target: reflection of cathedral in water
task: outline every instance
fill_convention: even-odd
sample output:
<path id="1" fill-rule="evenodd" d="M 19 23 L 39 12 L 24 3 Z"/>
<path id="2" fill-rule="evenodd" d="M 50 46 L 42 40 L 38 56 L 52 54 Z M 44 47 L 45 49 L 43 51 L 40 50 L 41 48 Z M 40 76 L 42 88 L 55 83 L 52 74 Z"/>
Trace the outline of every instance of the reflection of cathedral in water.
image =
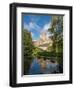
<path id="1" fill-rule="evenodd" d="M 42 32 L 40 36 L 40 39 L 36 41 L 33 41 L 34 45 L 37 47 L 38 47 L 43 50 L 46 50 L 49 44 L 51 46 L 52 45 L 52 41 L 49 37 L 45 32 Z"/>

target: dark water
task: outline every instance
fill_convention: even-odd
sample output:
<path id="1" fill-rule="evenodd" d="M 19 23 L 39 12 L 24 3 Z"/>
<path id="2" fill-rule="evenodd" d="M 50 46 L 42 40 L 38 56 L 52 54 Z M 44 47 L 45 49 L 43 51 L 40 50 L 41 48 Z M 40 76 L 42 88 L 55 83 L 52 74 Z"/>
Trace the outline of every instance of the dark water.
<path id="1" fill-rule="evenodd" d="M 34 59 L 31 65 L 29 72 L 29 74 L 41 74 L 41 67 L 39 63 L 36 59 Z"/>
<path id="2" fill-rule="evenodd" d="M 36 60 L 35 58 L 31 64 L 29 71 L 29 75 L 40 74 L 47 74 L 60 73 L 62 71 L 59 71 L 63 68 L 59 69 L 59 64 L 54 64 L 52 63 L 47 65 L 45 70 L 42 70 L 41 66 L 37 59 Z"/>

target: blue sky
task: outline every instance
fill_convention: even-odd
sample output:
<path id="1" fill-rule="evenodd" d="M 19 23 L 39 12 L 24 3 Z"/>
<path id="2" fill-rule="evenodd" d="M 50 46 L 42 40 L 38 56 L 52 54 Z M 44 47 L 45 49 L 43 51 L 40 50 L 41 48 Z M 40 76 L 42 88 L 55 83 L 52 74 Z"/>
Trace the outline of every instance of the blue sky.
<path id="1" fill-rule="evenodd" d="M 48 15 L 37 15 L 27 14 L 23 14 L 22 18 L 23 22 L 22 20 L 23 24 L 23 30 L 26 29 L 31 32 L 32 38 L 34 40 L 38 40 L 40 37 L 41 32 L 46 32 L 48 35 L 48 28 L 52 27 L 51 26 L 51 24 L 52 16 Z"/>

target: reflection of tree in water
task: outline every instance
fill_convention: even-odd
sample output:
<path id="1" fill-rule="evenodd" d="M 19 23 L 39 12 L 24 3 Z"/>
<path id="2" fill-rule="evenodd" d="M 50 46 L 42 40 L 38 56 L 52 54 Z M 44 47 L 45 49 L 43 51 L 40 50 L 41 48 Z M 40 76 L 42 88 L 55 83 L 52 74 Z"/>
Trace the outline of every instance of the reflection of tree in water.
<path id="1" fill-rule="evenodd" d="M 58 73 L 56 74 L 61 73 L 59 70 L 59 64 L 53 60 L 47 60 L 49 59 L 44 60 L 43 58 L 37 58 L 39 59 L 34 59 L 29 70 L 29 74 L 32 74 L 30 75 L 35 74 L 55 74 Z"/>
<path id="2" fill-rule="evenodd" d="M 31 68 L 34 64 L 37 69 L 37 70 L 41 70 L 40 71 L 36 71 L 38 72 L 45 73 L 52 73 L 50 72 L 51 70 L 54 71 L 56 73 L 63 73 L 63 16 L 52 16 L 51 28 L 47 31 L 50 32 L 51 32 L 52 35 L 50 37 L 53 42 L 52 45 L 48 44 L 48 46 L 46 50 L 43 50 L 39 48 L 34 45 L 31 37 L 31 33 L 27 30 L 23 30 L 23 34 L 22 32 L 23 36 L 22 34 L 23 38 L 22 37 L 23 41 L 23 52 L 24 56 L 23 54 L 24 58 L 23 56 L 24 62 L 24 74 L 28 74 L 30 69 L 32 69 L 32 68 Z M 41 57 L 41 60 L 38 59 L 35 63 L 33 59 L 34 58 L 38 57 L 36 58 Z M 46 58 L 50 57 L 51 58 L 56 57 L 56 59 L 50 60 L 51 59 L 46 59 L 45 61 L 44 57 Z M 56 67 L 56 69 L 59 68 L 59 71 L 54 70 Z M 58 62 L 56 63 L 52 62 L 55 61 L 54 60 Z M 35 70 L 34 66 L 33 69 L 33 70 Z M 54 69 L 51 69 L 52 68 Z"/>
<path id="3" fill-rule="evenodd" d="M 23 68 L 24 66 L 24 74 L 27 74 L 30 67 L 30 65 L 32 61 L 33 58 L 32 53 L 33 47 L 32 40 L 30 32 L 26 31 L 28 30 L 23 30 L 22 35 L 22 37 L 23 41 L 22 39 L 23 46 L 22 50 L 24 55 L 23 56 L 24 64 Z"/>

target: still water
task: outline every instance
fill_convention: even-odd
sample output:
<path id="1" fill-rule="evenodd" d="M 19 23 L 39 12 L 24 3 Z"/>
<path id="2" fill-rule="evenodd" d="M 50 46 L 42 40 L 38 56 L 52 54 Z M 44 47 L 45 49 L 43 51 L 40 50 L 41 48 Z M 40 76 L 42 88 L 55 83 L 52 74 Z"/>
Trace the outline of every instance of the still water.
<path id="1" fill-rule="evenodd" d="M 40 63 L 37 59 L 36 60 L 35 58 L 31 64 L 29 71 L 29 75 L 40 74 L 48 74 L 59 73 L 59 65 L 56 63 L 48 63 L 46 60 L 45 62 L 46 64 L 45 68 L 42 67 Z"/>
<path id="2" fill-rule="evenodd" d="M 29 74 L 41 74 L 41 67 L 39 62 L 35 59 L 34 59 L 30 67 Z"/>

